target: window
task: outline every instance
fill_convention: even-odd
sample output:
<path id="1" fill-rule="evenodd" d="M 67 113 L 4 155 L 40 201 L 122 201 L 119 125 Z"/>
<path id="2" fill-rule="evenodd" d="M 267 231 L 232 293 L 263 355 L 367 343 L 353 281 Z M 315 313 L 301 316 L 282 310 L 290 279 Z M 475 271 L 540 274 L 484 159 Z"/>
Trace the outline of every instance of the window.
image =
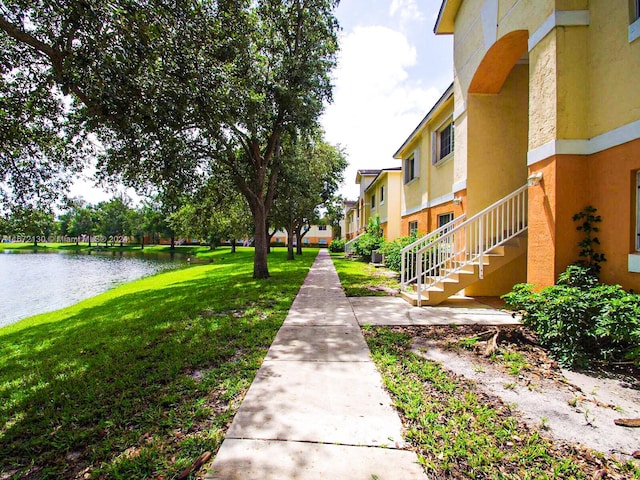
<path id="1" fill-rule="evenodd" d="M 327 230 L 327 226 L 325 225 L 319 225 L 318 227 L 319 231 L 325 231 Z"/>
<path id="2" fill-rule="evenodd" d="M 439 215 L 438 216 L 438 226 L 439 228 L 444 226 L 454 220 L 454 214 L 451 212 L 443 214 Z"/>
<path id="3" fill-rule="evenodd" d="M 404 184 L 408 183 L 415 178 L 415 155 L 411 155 L 410 157 L 404 160 Z"/>
<path id="4" fill-rule="evenodd" d="M 417 235 L 418 229 L 418 222 L 416 221 L 412 221 L 414 222 L 409 222 L 408 227 L 409 225 L 409 236 L 416 235 Z"/>
<path id="5" fill-rule="evenodd" d="M 628 38 L 629 42 L 632 42 L 638 38 L 640 38 L 640 0 L 629 0 L 629 15 L 630 19 L 629 24 Z"/>
<path id="6" fill-rule="evenodd" d="M 636 251 L 640 251 L 640 170 L 636 174 L 636 243 L 635 241 L 636 247 Z"/>
<path id="7" fill-rule="evenodd" d="M 327 240 L 324 238 L 320 238 L 319 240 L 319 244 L 324 245 L 326 245 L 327 244 Z"/>
<path id="8" fill-rule="evenodd" d="M 381 206 L 383 204 L 385 199 L 384 198 L 384 186 L 381 186 L 380 189 L 380 202 Z"/>
<path id="9" fill-rule="evenodd" d="M 373 211 L 376 207 L 376 197 L 374 193 L 371 197 L 371 208 Z"/>
<path id="10" fill-rule="evenodd" d="M 441 161 L 449 157 L 453 153 L 454 147 L 454 125 L 452 121 L 449 121 L 446 125 L 434 132 L 432 138 L 432 164 L 436 164 Z"/>

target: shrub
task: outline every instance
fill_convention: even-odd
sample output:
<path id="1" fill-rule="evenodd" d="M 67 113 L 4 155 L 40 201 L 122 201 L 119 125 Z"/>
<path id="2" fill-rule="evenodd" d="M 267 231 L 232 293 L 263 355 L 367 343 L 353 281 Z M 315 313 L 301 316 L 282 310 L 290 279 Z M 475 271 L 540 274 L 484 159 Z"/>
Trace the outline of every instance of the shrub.
<path id="1" fill-rule="evenodd" d="M 563 366 L 586 366 L 593 361 L 610 362 L 625 360 L 640 364 L 640 295 L 627 292 L 617 285 L 613 286 L 601 284 L 596 280 L 591 269 L 576 265 L 571 265 L 560 275 L 556 285 L 545 288 L 539 292 L 535 292 L 531 284 L 521 284 L 514 286 L 513 291 L 503 296 L 509 308 L 522 311 L 524 324 L 538 334 L 541 345 L 549 349 L 553 357 Z"/>
<path id="2" fill-rule="evenodd" d="M 340 252 L 344 252 L 345 242 L 343 239 L 333 239 L 330 244 L 329 247 L 330 252 L 338 253 Z"/>
<path id="3" fill-rule="evenodd" d="M 353 249 L 358 256 L 371 258 L 372 251 L 379 249 L 383 242 L 383 238 L 375 235 L 368 232 L 365 232 L 354 242 Z"/>
<path id="4" fill-rule="evenodd" d="M 353 249 L 358 256 L 370 259 L 372 252 L 380 248 L 384 241 L 382 229 L 380 225 L 380 219 L 378 215 L 374 218 L 370 218 L 364 233 L 354 242 Z"/>
<path id="5" fill-rule="evenodd" d="M 416 235 L 411 235 L 413 236 L 402 237 L 390 242 L 384 242 L 380 249 L 384 256 L 386 267 L 395 271 L 400 272 L 401 270 L 402 259 L 401 252 L 402 248 L 403 248 L 416 240 Z"/>

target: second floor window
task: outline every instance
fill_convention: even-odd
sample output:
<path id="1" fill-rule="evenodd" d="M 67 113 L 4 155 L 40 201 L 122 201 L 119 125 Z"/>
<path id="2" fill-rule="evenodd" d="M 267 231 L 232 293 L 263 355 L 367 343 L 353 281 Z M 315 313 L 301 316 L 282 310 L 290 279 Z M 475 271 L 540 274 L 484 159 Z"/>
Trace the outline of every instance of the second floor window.
<path id="1" fill-rule="evenodd" d="M 371 208 L 372 210 L 376 208 L 376 197 L 374 193 L 371 197 Z"/>
<path id="2" fill-rule="evenodd" d="M 327 230 L 327 226 L 325 225 L 319 225 L 319 231 L 325 231 Z"/>
<path id="3" fill-rule="evenodd" d="M 446 124 L 444 126 L 433 133 L 432 138 L 432 164 L 436 164 L 446 158 L 453 153 L 454 147 L 454 125 L 452 121 Z"/>
<path id="4" fill-rule="evenodd" d="M 381 186 L 380 191 L 380 204 L 383 204 L 385 199 L 384 196 L 384 186 Z"/>
<path id="5" fill-rule="evenodd" d="M 415 172 L 416 174 L 415 165 L 415 155 L 411 155 L 410 157 L 404 160 L 404 183 L 408 183 L 416 177 Z"/>

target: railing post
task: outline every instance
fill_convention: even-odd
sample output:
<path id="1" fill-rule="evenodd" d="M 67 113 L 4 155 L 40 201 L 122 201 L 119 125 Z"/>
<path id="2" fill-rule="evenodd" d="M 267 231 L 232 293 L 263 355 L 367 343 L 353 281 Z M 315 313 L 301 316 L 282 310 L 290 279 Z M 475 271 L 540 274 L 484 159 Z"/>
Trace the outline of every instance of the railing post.
<path id="1" fill-rule="evenodd" d="M 417 294 L 417 306 L 419 307 L 421 306 L 422 296 L 421 292 L 422 288 L 422 252 L 418 249 L 417 258 L 417 264 L 416 268 L 417 268 L 416 290 Z"/>
<path id="2" fill-rule="evenodd" d="M 479 278 L 483 280 L 484 260 L 484 222 L 482 216 L 479 220 L 479 240 L 478 238 L 479 244 Z"/>

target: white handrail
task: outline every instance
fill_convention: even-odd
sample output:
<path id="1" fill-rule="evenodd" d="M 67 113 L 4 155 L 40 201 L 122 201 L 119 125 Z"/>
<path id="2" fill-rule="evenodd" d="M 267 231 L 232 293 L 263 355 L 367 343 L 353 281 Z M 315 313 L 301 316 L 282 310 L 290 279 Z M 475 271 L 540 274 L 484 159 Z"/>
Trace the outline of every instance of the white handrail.
<path id="1" fill-rule="evenodd" d="M 478 263 L 478 275 L 481 280 L 484 275 L 484 255 L 527 229 L 527 196 L 528 186 L 525 185 L 461 223 L 440 234 L 430 242 L 421 246 L 415 253 L 416 283 L 416 292 L 418 296 L 418 306 L 421 306 L 421 292 L 443 281 L 471 263 Z"/>
<path id="2" fill-rule="evenodd" d="M 417 280 L 418 274 L 415 260 L 415 256 L 420 248 L 436 239 L 443 233 L 450 230 L 460 223 L 467 217 L 464 213 L 458 217 L 401 249 L 401 286 L 403 290 L 411 283 Z"/>
<path id="3" fill-rule="evenodd" d="M 345 255 L 349 255 L 353 250 L 353 245 L 358 238 L 362 235 L 362 233 L 345 243 L 344 247 Z"/>

